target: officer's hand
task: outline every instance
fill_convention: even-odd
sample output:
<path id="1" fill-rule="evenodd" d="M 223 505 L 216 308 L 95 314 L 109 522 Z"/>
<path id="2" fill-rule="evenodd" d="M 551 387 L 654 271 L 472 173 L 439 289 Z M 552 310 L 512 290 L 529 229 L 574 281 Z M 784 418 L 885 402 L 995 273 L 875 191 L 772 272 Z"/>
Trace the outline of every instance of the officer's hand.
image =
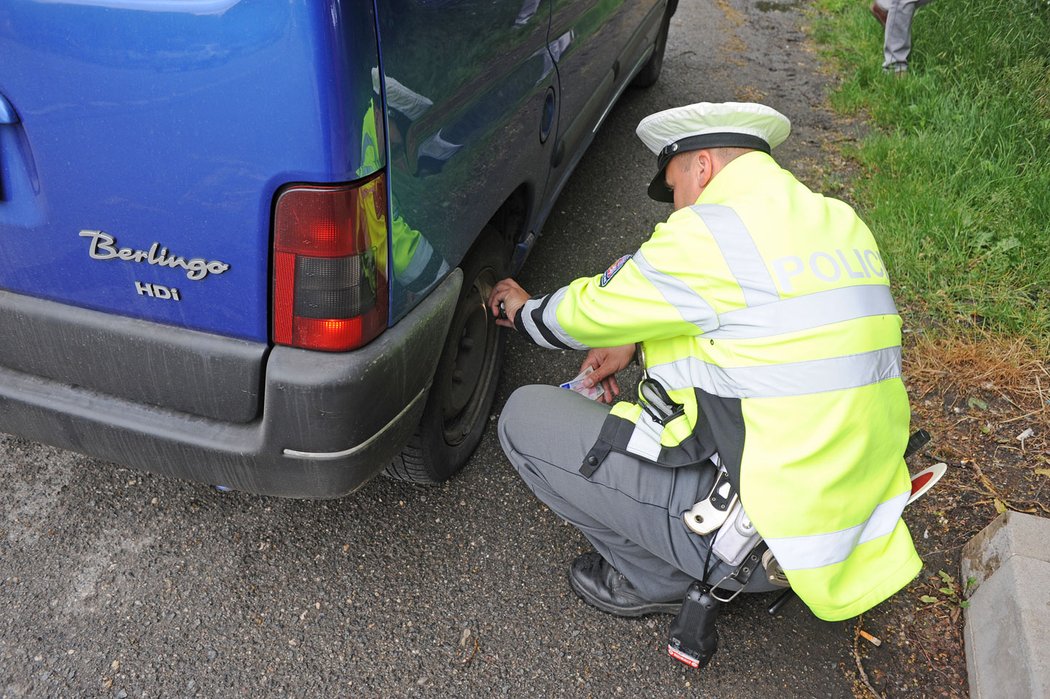
<path id="1" fill-rule="evenodd" d="M 611 404 L 621 391 L 614 375 L 630 363 L 635 351 L 635 344 L 629 344 L 615 347 L 591 349 L 581 366 L 581 372 L 590 366 L 593 372 L 584 379 L 584 384 L 589 387 L 601 383 L 604 389 L 604 394 L 598 400 L 603 403 Z"/>
<path id="2" fill-rule="evenodd" d="M 497 283 L 490 294 L 488 301 L 488 306 L 492 314 L 496 319 L 496 324 L 503 327 L 513 327 L 513 323 L 519 310 L 531 296 L 511 278 L 506 278 Z M 503 318 L 500 314 L 501 301 L 503 305 Z"/>

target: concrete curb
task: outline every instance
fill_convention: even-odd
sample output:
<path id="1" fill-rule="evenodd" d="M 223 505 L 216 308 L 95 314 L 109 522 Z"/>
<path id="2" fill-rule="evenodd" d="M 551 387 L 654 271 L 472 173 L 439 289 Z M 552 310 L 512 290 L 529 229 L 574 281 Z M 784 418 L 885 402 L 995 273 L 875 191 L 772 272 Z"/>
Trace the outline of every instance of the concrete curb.
<path id="1" fill-rule="evenodd" d="M 970 694 L 974 699 L 1050 697 L 1050 519 L 1007 511 L 991 523 L 963 548 L 961 564 L 961 580 L 968 585 L 969 601 L 964 632 Z"/>

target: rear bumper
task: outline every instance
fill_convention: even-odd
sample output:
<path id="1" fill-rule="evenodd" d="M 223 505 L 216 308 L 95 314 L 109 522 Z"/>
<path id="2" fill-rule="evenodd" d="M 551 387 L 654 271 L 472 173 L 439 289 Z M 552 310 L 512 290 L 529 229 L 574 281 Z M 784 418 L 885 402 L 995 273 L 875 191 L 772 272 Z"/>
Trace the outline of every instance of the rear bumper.
<path id="1" fill-rule="evenodd" d="M 0 365 L 0 431 L 160 474 L 262 494 L 315 498 L 338 497 L 353 491 L 377 473 L 400 451 L 418 425 L 439 355 L 433 350 L 442 346 L 462 282 L 462 273 L 458 269 L 402 320 L 364 348 L 353 352 L 332 354 L 278 347 L 268 353 L 262 378 L 262 409 L 257 418 L 247 422 L 229 422 L 145 404 Z M 101 355 L 84 361 L 106 361 Z"/>

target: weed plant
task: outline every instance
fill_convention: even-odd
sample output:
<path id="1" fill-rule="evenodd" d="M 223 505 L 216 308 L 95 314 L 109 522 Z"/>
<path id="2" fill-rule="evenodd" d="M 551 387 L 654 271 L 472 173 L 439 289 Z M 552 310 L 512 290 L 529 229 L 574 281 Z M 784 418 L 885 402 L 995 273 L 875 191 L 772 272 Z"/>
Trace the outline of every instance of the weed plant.
<path id="1" fill-rule="evenodd" d="M 899 77 L 882 72 L 882 29 L 869 12 L 869 0 L 817 0 L 814 27 L 817 41 L 843 77 L 832 96 L 833 107 L 847 114 L 866 113 L 874 128 L 849 154 L 862 165 L 854 190 L 855 202 L 879 241 L 900 300 L 951 327 L 957 324 L 1026 337 L 1046 357 L 1050 348 L 1050 3 L 1046 0 L 935 0 L 916 12 L 909 74 Z"/>

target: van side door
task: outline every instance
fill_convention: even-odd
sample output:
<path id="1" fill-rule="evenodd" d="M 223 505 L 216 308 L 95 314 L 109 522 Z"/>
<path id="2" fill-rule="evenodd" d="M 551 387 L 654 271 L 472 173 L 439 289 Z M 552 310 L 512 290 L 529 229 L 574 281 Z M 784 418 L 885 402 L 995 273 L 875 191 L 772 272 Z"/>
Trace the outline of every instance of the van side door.
<path id="1" fill-rule="evenodd" d="M 626 87 L 632 74 L 648 55 L 661 24 L 668 3 L 663 0 L 554 0 L 549 45 L 557 65 L 559 114 L 559 130 L 552 162 L 550 186 L 555 192 L 559 190 L 591 140 L 616 98 Z"/>

